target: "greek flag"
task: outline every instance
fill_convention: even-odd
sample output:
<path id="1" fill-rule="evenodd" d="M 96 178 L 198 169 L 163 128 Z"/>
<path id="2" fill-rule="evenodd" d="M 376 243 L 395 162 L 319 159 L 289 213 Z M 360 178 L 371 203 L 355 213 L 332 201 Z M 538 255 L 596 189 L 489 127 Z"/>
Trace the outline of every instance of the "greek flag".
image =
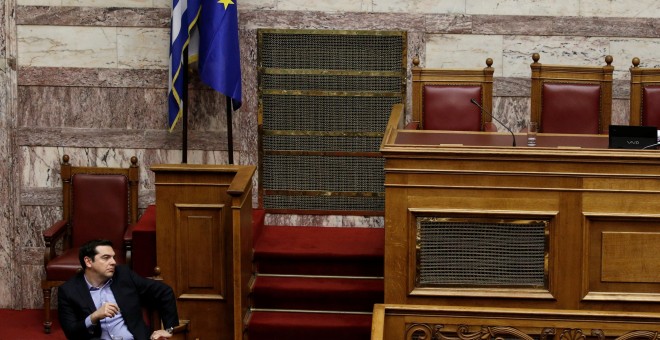
<path id="1" fill-rule="evenodd" d="M 181 96 L 185 85 L 182 78 L 183 68 L 183 49 L 188 46 L 190 63 L 197 62 L 201 80 L 214 89 L 231 98 L 234 110 L 240 108 L 242 99 L 239 40 L 238 31 L 238 19 L 237 0 L 173 0 L 170 59 L 169 114 L 169 126 L 171 131 L 181 117 L 183 104 Z"/>

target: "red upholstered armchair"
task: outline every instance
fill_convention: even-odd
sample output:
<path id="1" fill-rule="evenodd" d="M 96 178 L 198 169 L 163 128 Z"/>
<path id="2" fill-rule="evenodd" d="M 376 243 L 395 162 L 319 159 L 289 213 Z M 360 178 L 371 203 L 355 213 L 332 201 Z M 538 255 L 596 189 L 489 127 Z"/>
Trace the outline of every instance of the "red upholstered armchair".
<path id="1" fill-rule="evenodd" d="M 481 69 L 435 69 L 419 68 L 419 58 L 414 58 L 412 73 L 412 121 L 406 128 L 430 130 L 483 131 L 498 131 L 491 121 L 491 116 L 487 114 L 482 114 L 481 110 L 470 101 L 474 99 L 489 112 L 492 112 L 493 61 L 490 57 L 486 61 L 487 68 Z"/>
<path id="2" fill-rule="evenodd" d="M 633 66 L 630 69 L 631 76 L 630 91 L 630 114 L 629 125 L 643 125 L 654 126 L 660 129 L 660 68 L 640 68 L 640 58 L 633 58 L 632 62 Z"/>
<path id="3" fill-rule="evenodd" d="M 611 64 L 614 59 L 610 56 L 605 57 L 606 67 L 581 66 L 545 65 L 538 62 L 541 56 L 535 52 L 532 57 L 534 61 L 531 65 L 531 121 L 538 123 L 540 133 L 599 134 L 607 133 L 611 121 L 612 103 L 612 76 L 614 68 Z"/>
<path id="4" fill-rule="evenodd" d="M 57 287 L 74 275 L 81 267 L 78 257 L 78 247 L 91 239 L 103 238 L 111 240 L 116 248 L 115 252 L 119 263 L 130 264 L 131 250 L 131 226 L 136 222 L 137 212 L 139 169 L 136 157 L 132 157 L 130 168 L 72 167 L 69 162 L 69 156 L 64 154 L 61 169 L 63 196 L 63 218 L 42 233 L 46 245 L 44 259 L 46 275 L 42 283 L 45 316 L 44 325 L 44 333 L 50 333 L 51 322 L 50 311 L 51 292 L 53 287 Z"/>

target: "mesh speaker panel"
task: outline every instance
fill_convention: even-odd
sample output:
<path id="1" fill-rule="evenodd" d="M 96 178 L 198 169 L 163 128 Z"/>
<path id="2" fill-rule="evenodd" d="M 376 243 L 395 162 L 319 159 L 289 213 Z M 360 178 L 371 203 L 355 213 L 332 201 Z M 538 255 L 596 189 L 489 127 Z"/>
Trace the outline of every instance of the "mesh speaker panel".
<path id="1" fill-rule="evenodd" d="M 300 209 L 300 207 L 305 207 L 305 210 L 316 210 L 353 211 L 363 211 L 384 210 L 384 197 L 350 197 L 328 196 L 294 196 L 268 195 L 264 197 L 264 205 L 272 207 L 276 207 L 279 209 Z"/>
<path id="2" fill-rule="evenodd" d="M 419 248 L 418 253 L 418 283 L 421 287 L 440 286 L 512 286 L 545 287 L 545 233 L 546 221 L 530 221 L 526 224 L 510 223 L 449 222 L 430 219 L 418 219 Z"/>
<path id="3" fill-rule="evenodd" d="M 263 32 L 261 46 L 266 53 L 262 53 L 261 66 L 269 68 L 301 69 L 342 70 L 377 71 L 401 71 L 402 65 L 403 35 L 397 35 L 359 34 L 361 35 L 339 34 L 290 33 L 280 32 Z"/>
<path id="4" fill-rule="evenodd" d="M 261 138 L 260 173 L 262 200 L 265 209 L 357 211 L 382 212 L 384 208 L 384 179 L 383 158 L 369 156 L 377 152 L 393 105 L 404 101 L 406 80 L 405 76 L 406 32 L 349 31 L 259 30 L 259 81 Z M 333 154 L 318 156 L 325 151 Z"/>
<path id="5" fill-rule="evenodd" d="M 347 75 L 316 75 L 294 74 L 266 74 L 262 76 L 262 85 L 263 89 L 291 90 L 312 90 L 335 91 L 367 91 L 390 92 L 396 92 L 401 93 L 403 84 L 400 77 L 351 76 Z"/>
<path id="6" fill-rule="evenodd" d="M 263 129 L 268 130 L 326 131 L 361 131 L 384 132 L 392 105 L 401 102 L 401 98 L 363 97 L 315 96 L 262 95 Z M 372 151 L 379 151 L 377 147 Z"/>
<path id="7" fill-rule="evenodd" d="M 355 137 L 331 136 L 309 136 L 287 135 L 265 135 L 262 139 L 263 147 L 265 151 L 274 150 L 283 150 L 287 151 L 302 150 L 329 151 L 369 152 L 372 152 L 378 149 L 382 139 L 381 137 L 363 137 L 359 136 Z"/>
<path id="8" fill-rule="evenodd" d="M 263 166 L 270 171 L 263 173 L 263 187 L 267 190 L 305 190 L 339 192 L 383 192 L 384 188 L 382 180 L 384 176 L 384 160 L 380 158 L 356 157 L 293 156 L 289 155 L 264 155 L 263 160 Z"/>

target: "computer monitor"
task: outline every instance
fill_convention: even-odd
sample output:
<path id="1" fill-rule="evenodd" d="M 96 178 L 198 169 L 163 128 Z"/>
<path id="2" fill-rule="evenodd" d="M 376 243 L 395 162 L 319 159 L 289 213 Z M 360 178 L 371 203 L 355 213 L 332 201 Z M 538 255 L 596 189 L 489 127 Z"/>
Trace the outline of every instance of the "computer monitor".
<path id="1" fill-rule="evenodd" d="M 644 148 L 658 143 L 658 129 L 654 126 L 638 126 L 616 125 L 609 125 L 609 148 L 630 149 L 644 149 Z"/>

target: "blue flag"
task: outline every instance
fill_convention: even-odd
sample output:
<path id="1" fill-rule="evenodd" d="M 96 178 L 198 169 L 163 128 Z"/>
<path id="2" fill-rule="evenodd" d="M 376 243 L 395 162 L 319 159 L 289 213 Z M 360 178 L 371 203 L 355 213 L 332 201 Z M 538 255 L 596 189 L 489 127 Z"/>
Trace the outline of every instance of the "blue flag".
<path id="1" fill-rule="evenodd" d="M 183 104 L 183 100 L 182 96 L 184 87 L 188 85 L 184 83 L 184 50 L 190 43 L 191 32 L 194 28 L 196 18 L 198 14 L 199 5 L 196 0 L 192 1 L 190 5 L 188 0 L 173 0 L 171 23 L 170 48 L 169 86 L 168 97 L 168 125 L 171 131 L 174 127 L 182 115 Z"/>
<path id="2" fill-rule="evenodd" d="M 183 48 L 189 45 L 189 63 L 199 61 L 198 69 L 202 81 L 217 91 L 231 98 L 234 110 L 240 108 L 242 99 L 239 40 L 238 31 L 238 14 L 236 0 L 173 0 L 172 27 L 172 40 L 170 62 L 169 125 L 171 131 L 179 119 L 182 113 L 182 102 L 180 95 L 185 85 L 181 79 L 183 63 Z M 180 25 L 175 23 L 178 17 L 181 21 Z M 183 10 L 176 9 L 182 3 Z"/>

